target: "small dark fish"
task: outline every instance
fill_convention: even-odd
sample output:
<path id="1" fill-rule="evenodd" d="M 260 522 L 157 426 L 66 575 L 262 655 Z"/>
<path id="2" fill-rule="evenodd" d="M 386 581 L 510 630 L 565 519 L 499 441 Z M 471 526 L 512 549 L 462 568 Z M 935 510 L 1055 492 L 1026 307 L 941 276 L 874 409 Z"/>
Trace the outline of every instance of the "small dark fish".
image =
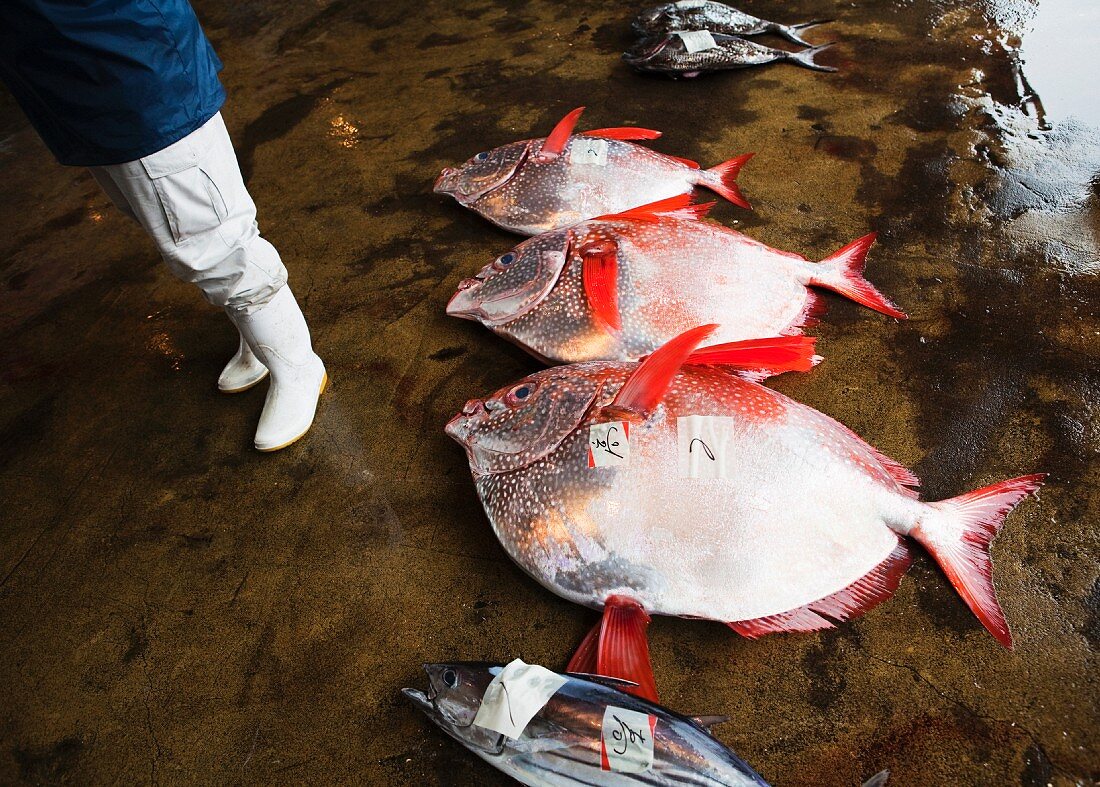
<path id="1" fill-rule="evenodd" d="M 833 44 L 826 44 L 795 52 L 766 47 L 738 37 L 701 31 L 677 31 L 658 38 L 643 39 L 623 55 L 623 59 L 638 71 L 664 73 L 674 77 L 695 77 L 704 72 L 745 68 L 775 62 L 786 61 L 811 70 L 832 72 L 838 69 L 816 63 L 813 57 Z"/>
<path id="2" fill-rule="evenodd" d="M 514 739 L 473 723 L 490 683 L 504 667 L 480 663 L 425 664 L 430 686 L 427 692 L 405 687 L 402 692 L 439 727 L 485 761 L 525 785 L 564 787 L 570 785 L 694 785 L 714 787 L 768 787 L 756 772 L 710 733 L 708 726 L 726 720 L 721 717 L 685 717 L 621 690 L 630 683 L 596 676 L 572 674 L 561 675 L 563 683 Z M 625 754 L 629 743 L 633 752 L 645 749 L 650 757 L 648 766 L 632 766 L 615 755 Z"/>
<path id="3" fill-rule="evenodd" d="M 701 30 L 728 35 L 748 36 L 766 33 L 773 33 L 799 45 L 813 46 L 798 35 L 800 31 L 832 20 L 819 20 L 793 25 L 784 25 L 755 17 L 724 4 L 710 0 L 683 0 L 653 7 L 639 14 L 633 22 L 633 29 L 641 36 L 658 36 L 679 30 Z"/>

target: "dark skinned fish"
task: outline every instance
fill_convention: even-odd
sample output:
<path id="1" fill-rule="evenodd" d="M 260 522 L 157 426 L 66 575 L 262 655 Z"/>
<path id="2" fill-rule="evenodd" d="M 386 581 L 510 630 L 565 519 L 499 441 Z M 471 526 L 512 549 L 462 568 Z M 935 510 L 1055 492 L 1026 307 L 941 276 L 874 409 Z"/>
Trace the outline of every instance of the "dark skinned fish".
<path id="1" fill-rule="evenodd" d="M 797 52 L 793 52 L 767 47 L 738 37 L 701 31 L 677 31 L 662 36 L 643 39 L 623 55 L 623 59 L 634 69 L 645 72 L 663 73 L 673 77 L 694 77 L 705 72 L 738 69 L 784 61 L 814 71 L 833 72 L 837 69 L 814 62 L 814 57 L 832 44 L 825 44 Z"/>
<path id="2" fill-rule="evenodd" d="M 785 25 L 758 18 L 721 3 L 710 0 L 683 0 L 679 2 L 662 4 L 643 11 L 634 19 L 633 26 L 636 33 L 643 36 L 660 36 L 678 30 L 701 30 L 728 35 L 745 36 L 773 33 L 801 46 L 813 46 L 799 35 L 800 31 L 832 20 L 819 20 L 793 25 Z"/>

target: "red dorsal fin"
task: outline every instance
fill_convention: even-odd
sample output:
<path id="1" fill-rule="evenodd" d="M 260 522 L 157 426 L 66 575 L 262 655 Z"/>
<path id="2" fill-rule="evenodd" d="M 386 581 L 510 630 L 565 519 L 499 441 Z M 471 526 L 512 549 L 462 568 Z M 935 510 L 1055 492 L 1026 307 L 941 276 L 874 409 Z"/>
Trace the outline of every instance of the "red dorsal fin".
<path id="1" fill-rule="evenodd" d="M 621 388 L 608 409 L 618 413 L 631 414 L 645 418 L 655 409 L 667 391 L 673 379 L 695 348 L 719 326 L 712 324 L 691 329 L 670 340 L 640 363 Z"/>
<path id="2" fill-rule="evenodd" d="M 601 621 L 587 635 L 569 663 L 567 672 L 589 672 L 633 682 L 636 686 L 623 686 L 621 690 L 657 703 L 658 697 L 649 654 L 646 632 L 650 617 L 639 603 L 627 597 L 612 595 L 606 600 Z"/>
<path id="3" fill-rule="evenodd" d="M 716 203 L 712 202 L 698 205 L 693 204 L 694 196 L 690 193 L 686 193 L 632 208 L 616 214 L 608 214 L 597 217 L 593 220 L 633 219 L 639 221 L 657 221 L 661 218 L 702 219 Z"/>
<path id="4" fill-rule="evenodd" d="M 545 140 L 539 152 L 536 156 L 537 160 L 543 162 L 553 160 L 562 154 L 577 122 L 586 107 L 578 107 L 562 118 Z"/>
<path id="5" fill-rule="evenodd" d="M 692 352 L 686 361 L 690 365 L 719 365 L 734 366 L 742 369 L 766 371 L 777 374 L 786 371 L 807 371 L 814 367 L 817 357 L 814 353 L 816 337 L 802 336 L 788 336 L 732 342 L 705 347 Z"/>
<path id="6" fill-rule="evenodd" d="M 618 275 L 617 244 L 611 240 L 603 240 L 586 245 L 579 249 L 578 253 L 582 259 L 582 283 L 586 298 L 596 320 L 608 329 L 615 331 L 621 330 L 621 320 L 618 302 Z"/>
<path id="7" fill-rule="evenodd" d="M 662 154 L 667 157 L 679 162 L 687 166 L 692 169 L 702 169 L 699 163 L 689 159 L 667 154 Z"/>
<path id="8" fill-rule="evenodd" d="M 633 127 L 616 127 L 597 129 L 583 132 L 583 135 L 588 136 L 628 141 L 656 139 L 662 137 L 662 132 L 648 129 Z"/>
<path id="9" fill-rule="evenodd" d="M 811 632 L 835 627 L 835 623 L 845 621 L 862 614 L 893 595 L 911 562 L 911 556 L 904 542 L 899 540 L 891 553 L 872 570 L 844 589 L 818 600 L 786 612 L 755 619 L 727 623 L 727 625 L 739 634 L 748 638 L 757 638 L 771 633 L 792 632 Z"/>

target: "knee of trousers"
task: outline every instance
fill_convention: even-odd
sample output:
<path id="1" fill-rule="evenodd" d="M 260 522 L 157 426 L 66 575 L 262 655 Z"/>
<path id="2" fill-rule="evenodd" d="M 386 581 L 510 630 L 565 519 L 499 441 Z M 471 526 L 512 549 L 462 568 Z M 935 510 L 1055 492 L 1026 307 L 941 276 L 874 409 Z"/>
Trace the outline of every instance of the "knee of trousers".
<path id="1" fill-rule="evenodd" d="M 287 282 L 287 272 L 276 250 L 265 240 L 257 235 L 231 246 L 224 243 L 218 234 L 213 237 L 194 237 L 182 244 L 164 244 L 160 250 L 166 263 L 175 276 L 199 287 L 207 301 L 213 305 L 247 313 L 266 304 Z"/>

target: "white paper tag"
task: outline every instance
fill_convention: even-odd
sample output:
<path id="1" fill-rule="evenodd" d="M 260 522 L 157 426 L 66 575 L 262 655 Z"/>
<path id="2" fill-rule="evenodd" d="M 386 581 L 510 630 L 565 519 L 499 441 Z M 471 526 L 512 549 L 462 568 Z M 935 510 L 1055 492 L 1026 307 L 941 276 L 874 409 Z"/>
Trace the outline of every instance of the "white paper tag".
<path id="1" fill-rule="evenodd" d="M 539 665 L 529 665 L 517 659 L 504 667 L 488 686 L 473 722 L 477 726 L 501 733 L 512 739 L 518 739 L 529 722 L 567 680 Z"/>
<path id="2" fill-rule="evenodd" d="M 624 421 L 609 422 L 590 425 L 590 433 L 588 455 L 588 468 L 624 465 L 628 464 L 630 452 L 629 439 L 629 423 Z"/>
<path id="3" fill-rule="evenodd" d="M 710 479 L 730 477 L 733 471 L 730 453 L 730 447 L 734 424 L 734 418 L 726 416 L 706 416 L 695 415 L 677 418 L 678 465 L 680 477 Z"/>
<path id="4" fill-rule="evenodd" d="M 601 766 L 603 770 L 630 773 L 640 773 L 648 771 L 652 768 L 654 756 L 654 733 L 657 720 L 657 716 L 608 705 L 603 718 L 601 734 Z"/>
<path id="5" fill-rule="evenodd" d="M 705 30 L 701 31 L 679 31 L 675 34 L 680 38 L 688 54 L 714 49 L 718 46 L 710 32 Z"/>
<path id="6" fill-rule="evenodd" d="M 573 139 L 570 144 L 570 163 L 600 166 L 607 166 L 608 140 L 594 137 L 590 138 L 581 136 Z"/>
<path id="7" fill-rule="evenodd" d="M 676 7 L 681 10 L 689 10 L 702 8 L 706 6 L 707 0 L 680 0 L 679 2 L 675 3 Z"/>

